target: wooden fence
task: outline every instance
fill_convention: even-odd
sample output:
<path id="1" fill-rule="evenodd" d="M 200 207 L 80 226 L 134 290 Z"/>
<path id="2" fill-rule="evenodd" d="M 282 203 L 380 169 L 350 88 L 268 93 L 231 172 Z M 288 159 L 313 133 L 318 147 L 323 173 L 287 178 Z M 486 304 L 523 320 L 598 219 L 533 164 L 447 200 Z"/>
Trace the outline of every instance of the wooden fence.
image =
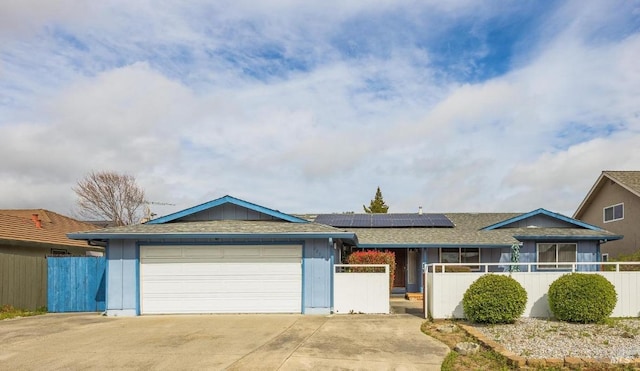
<path id="1" fill-rule="evenodd" d="M 102 257 L 49 257 L 48 262 L 48 312 L 86 312 L 105 311 L 105 276 L 106 258 Z"/>
<path id="2" fill-rule="evenodd" d="M 47 306 L 47 260 L 43 257 L 24 256 L 0 253 L 0 306 L 5 305 L 10 305 L 16 308 L 33 310 Z"/>

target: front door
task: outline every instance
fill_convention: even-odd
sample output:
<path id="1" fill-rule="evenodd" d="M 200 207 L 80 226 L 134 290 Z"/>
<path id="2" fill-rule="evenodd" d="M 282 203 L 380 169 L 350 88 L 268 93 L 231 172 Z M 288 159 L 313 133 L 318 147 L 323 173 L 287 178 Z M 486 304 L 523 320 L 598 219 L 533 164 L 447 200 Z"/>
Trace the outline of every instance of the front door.
<path id="1" fill-rule="evenodd" d="M 395 275 L 393 285 L 394 288 L 404 288 L 406 285 L 405 277 L 406 279 L 406 271 L 407 267 L 406 263 L 407 257 L 406 252 L 408 251 L 405 249 L 390 249 L 390 251 L 395 253 Z"/>

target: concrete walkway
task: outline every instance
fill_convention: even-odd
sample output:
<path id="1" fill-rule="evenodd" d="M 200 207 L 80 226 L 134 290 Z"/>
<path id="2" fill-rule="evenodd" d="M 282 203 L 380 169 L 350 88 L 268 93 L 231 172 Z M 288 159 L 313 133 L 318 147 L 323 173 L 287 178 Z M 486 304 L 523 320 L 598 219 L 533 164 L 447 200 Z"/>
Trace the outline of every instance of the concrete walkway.
<path id="1" fill-rule="evenodd" d="M 0 321 L 0 369 L 118 369 L 141 370 L 190 369 L 271 370 L 331 369 L 350 370 L 378 369 L 385 370 L 438 370 L 448 350 L 446 346 L 420 332 L 421 318 L 406 314 L 373 316 L 369 315 L 317 316 L 289 315 L 206 315 L 150 316 L 127 318 L 102 317 L 96 314 L 50 314 L 42 316 Z"/>

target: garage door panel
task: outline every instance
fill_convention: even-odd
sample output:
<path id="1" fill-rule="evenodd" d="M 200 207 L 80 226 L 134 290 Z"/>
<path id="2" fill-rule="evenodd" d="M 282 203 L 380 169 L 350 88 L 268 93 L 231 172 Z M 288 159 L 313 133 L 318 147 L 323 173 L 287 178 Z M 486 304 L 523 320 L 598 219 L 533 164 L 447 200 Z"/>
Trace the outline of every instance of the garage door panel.
<path id="1" fill-rule="evenodd" d="M 191 257 L 199 259 L 212 259 L 210 258 L 218 259 L 224 257 L 224 250 L 222 247 L 214 246 L 192 246 L 187 249 L 181 249 L 183 258 L 189 258 Z"/>
<path id="2" fill-rule="evenodd" d="M 262 270 L 266 272 L 264 275 L 271 276 L 279 274 L 286 275 L 290 274 L 296 276 L 300 275 L 300 260 L 290 260 L 286 262 L 238 263 L 240 262 L 222 263 L 216 262 L 206 263 L 208 262 L 187 263 L 157 263 L 145 264 L 145 279 L 153 279 L 156 277 L 165 277 L 169 275 L 200 276 L 205 275 L 214 277 L 217 276 L 241 276 L 243 271 L 254 275 L 263 275 Z"/>
<path id="3" fill-rule="evenodd" d="M 237 300 L 225 298 L 216 299 L 212 298 L 189 299 L 185 298 L 178 302 L 174 300 L 158 301 L 156 306 L 144 312 L 147 314 L 184 313 L 210 313 L 210 308 L 216 308 L 216 313 L 256 313 L 255 307 L 246 305 L 246 300 L 242 299 Z M 261 299 L 260 313 L 282 313 L 282 308 L 283 304 L 281 299 L 277 300 L 269 299 L 265 297 Z M 291 299 L 288 305 L 294 306 L 297 302 L 297 299 Z"/>
<path id="4" fill-rule="evenodd" d="M 254 256 L 258 257 L 261 256 L 262 247 L 257 246 L 255 247 L 225 247 L 224 252 L 224 257 L 250 256 Z"/>
<path id="5" fill-rule="evenodd" d="M 301 246 L 273 246 L 277 251 L 271 252 L 269 246 L 142 246 L 141 251 L 141 310 L 142 314 L 163 313 L 301 313 L 301 262 L 302 250 Z M 168 248 L 181 251 L 179 254 L 165 252 Z"/>
<path id="6" fill-rule="evenodd" d="M 145 282 L 144 289 L 146 295 L 157 293 L 168 293 L 171 295 L 179 295 L 183 293 L 222 293 L 230 295 L 236 294 L 241 295 L 249 294 L 253 295 L 265 292 L 269 294 L 283 293 L 287 293 L 297 289 L 299 281 L 295 277 L 287 280 L 283 279 L 276 280 L 267 278 L 262 280 L 249 279 L 227 280 L 176 280 L 170 279 L 149 281 Z"/>

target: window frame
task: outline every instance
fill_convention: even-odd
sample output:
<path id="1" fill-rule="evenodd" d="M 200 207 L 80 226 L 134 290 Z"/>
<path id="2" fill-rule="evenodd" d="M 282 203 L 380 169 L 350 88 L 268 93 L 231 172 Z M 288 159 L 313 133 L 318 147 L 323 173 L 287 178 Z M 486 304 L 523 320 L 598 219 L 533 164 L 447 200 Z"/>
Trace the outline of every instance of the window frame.
<path id="1" fill-rule="evenodd" d="M 477 247 L 440 247 L 438 250 L 438 259 L 439 263 L 447 264 L 442 262 L 442 250 L 447 249 L 451 250 L 456 249 L 457 251 L 457 264 L 463 263 L 467 263 L 462 261 L 462 257 L 463 249 L 467 250 L 469 249 L 473 250 L 477 250 L 478 258 L 477 265 L 464 265 L 469 267 L 473 271 L 479 271 L 481 262 L 481 248 Z M 448 252 L 452 254 L 452 251 Z M 469 263 L 472 264 L 474 263 Z"/>
<path id="2" fill-rule="evenodd" d="M 546 264 L 542 265 L 538 264 L 537 267 L 538 270 L 548 270 L 567 269 L 571 269 L 571 265 L 565 263 L 572 263 L 577 261 L 578 243 L 576 242 L 540 242 L 536 244 L 536 263 L 555 263 L 555 265 Z M 540 261 L 540 245 L 550 245 L 555 246 L 555 262 Z M 574 245 L 574 259 L 572 262 L 558 261 L 560 252 L 559 245 Z"/>
<path id="3" fill-rule="evenodd" d="M 625 219 L 624 218 L 624 202 L 612 205 L 603 208 L 603 223 L 608 223 L 617 221 Z M 616 215 L 615 211 L 616 207 L 620 207 L 621 209 L 621 217 L 617 218 L 616 219 Z M 606 216 L 608 208 L 609 209 L 611 209 L 612 218 L 608 220 L 607 220 Z"/>

